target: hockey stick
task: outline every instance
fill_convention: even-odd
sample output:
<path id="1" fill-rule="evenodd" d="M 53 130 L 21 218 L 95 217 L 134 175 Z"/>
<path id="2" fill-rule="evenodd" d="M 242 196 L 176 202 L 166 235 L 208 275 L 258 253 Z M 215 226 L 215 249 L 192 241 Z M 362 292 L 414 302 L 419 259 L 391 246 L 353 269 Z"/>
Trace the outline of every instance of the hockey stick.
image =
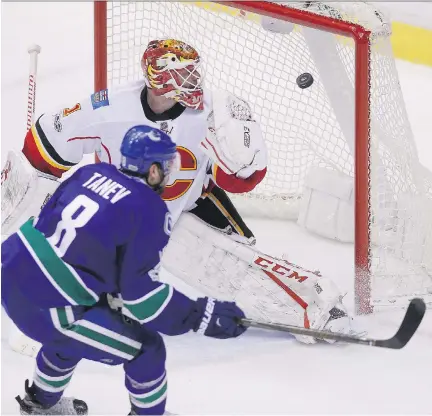
<path id="1" fill-rule="evenodd" d="M 29 74 L 28 93 L 28 99 L 27 122 L 27 130 L 29 130 L 33 124 L 35 111 L 36 89 L 37 63 L 38 59 L 38 55 L 41 50 L 41 46 L 34 44 L 28 47 L 28 52 L 30 56 Z"/>
<path id="2" fill-rule="evenodd" d="M 16 220 L 16 212 L 18 206 L 30 190 L 28 185 L 29 181 L 28 175 L 36 175 L 32 167 L 23 156 L 22 152 L 12 149 L 8 153 L 7 159 L 4 167 L 1 172 L 1 197 L 2 201 L 1 208 L 1 223 L 2 241 L 10 234 L 10 230 Z M 26 132 L 30 129 L 34 121 L 36 98 L 36 84 L 38 55 L 42 49 L 39 45 L 33 44 L 28 47 L 29 59 L 29 64 L 27 121 Z M 21 160 L 24 160 L 24 168 L 28 164 L 29 169 L 26 175 L 21 172 L 24 172 Z"/>
<path id="3" fill-rule="evenodd" d="M 20 204 L 25 205 L 24 198 L 31 199 L 33 194 L 30 185 L 31 181 L 30 176 L 36 181 L 36 172 L 28 162 L 20 151 L 10 150 L 8 156 L 5 168 L 2 170 L 1 179 L 1 189 L 2 203 L 1 207 L 2 225 L 2 240 L 8 236 L 12 228 L 19 217 L 16 216 Z M 41 51 L 41 46 L 34 44 L 28 47 L 29 59 L 28 98 L 26 133 L 29 130 L 34 122 L 36 99 L 36 84 L 38 55 Z M 41 344 L 29 338 L 24 334 L 12 323 L 8 336 L 8 343 L 11 349 L 21 354 L 36 357 Z M 21 173 L 13 175 L 14 171 Z M 14 180 L 10 179 L 12 177 L 16 178 Z M 25 176 L 22 172 L 26 172 Z"/>
<path id="4" fill-rule="evenodd" d="M 423 300 L 419 298 L 416 298 L 411 300 L 399 329 L 395 335 L 391 339 L 381 340 L 358 337 L 350 335 L 318 330 L 308 329 L 289 325 L 274 323 L 268 323 L 256 321 L 249 319 L 240 319 L 241 325 L 248 327 L 254 327 L 279 331 L 286 332 L 293 334 L 311 336 L 315 338 L 331 340 L 355 344 L 394 349 L 401 349 L 407 344 L 414 334 L 419 326 L 424 316 L 426 310 L 426 306 Z"/>

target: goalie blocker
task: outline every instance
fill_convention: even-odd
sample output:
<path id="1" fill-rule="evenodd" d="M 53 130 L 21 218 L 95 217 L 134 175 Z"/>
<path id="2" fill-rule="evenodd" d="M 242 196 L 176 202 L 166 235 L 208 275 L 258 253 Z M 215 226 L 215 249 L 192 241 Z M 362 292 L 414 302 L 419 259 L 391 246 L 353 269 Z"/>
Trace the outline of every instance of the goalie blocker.
<path id="1" fill-rule="evenodd" d="M 230 301 L 235 301 L 245 312 L 248 318 L 262 321 L 275 322 L 319 330 L 324 329 L 336 332 L 349 333 L 351 329 L 351 321 L 342 302 L 341 292 L 331 280 L 319 274 L 297 266 L 285 260 L 272 257 L 260 252 L 250 244 L 251 240 L 234 234 L 230 235 L 210 227 L 193 214 L 184 213 L 174 227 L 169 243 L 162 257 L 162 266 L 171 273 L 206 295 Z M 309 336 L 295 335 L 300 342 L 315 343 L 316 339 Z"/>

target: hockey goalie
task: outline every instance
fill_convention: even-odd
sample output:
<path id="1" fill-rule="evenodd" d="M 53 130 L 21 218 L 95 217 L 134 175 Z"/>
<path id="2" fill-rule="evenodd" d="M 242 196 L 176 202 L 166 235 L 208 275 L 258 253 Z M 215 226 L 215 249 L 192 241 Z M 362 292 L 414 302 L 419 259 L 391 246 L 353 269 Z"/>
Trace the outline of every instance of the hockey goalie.
<path id="1" fill-rule="evenodd" d="M 190 45 L 174 38 L 150 41 L 142 57 L 143 80 L 126 84 L 116 89 L 100 91 L 52 114 L 42 114 L 27 133 L 22 152 L 11 152 L 2 175 L 2 238 L 13 232 L 32 215 L 36 215 L 58 185 L 58 179 L 82 160 L 84 154 L 94 153 L 96 162 L 103 161 L 120 166 L 119 142 L 132 125 L 145 124 L 156 127 L 169 134 L 176 144 L 181 157 L 181 168 L 166 187 L 162 195 L 172 215 L 174 225 L 170 241 L 162 256 L 161 266 L 205 295 L 236 301 L 250 318 L 341 332 L 350 332 L 351 319 L 348 315 L 339 290 L 330 279 L 257 250 L 254 235 L 237 212 L 227 193 L 250 193 L 266 175 L 267 153 L 261 130 L 248 103 L 241 98 L 222 90 L 210 91 L 203 86 L 202 61 L 197 51 Z M 301 342 L 316 343 L 312 337 L 297 336 Z"/>

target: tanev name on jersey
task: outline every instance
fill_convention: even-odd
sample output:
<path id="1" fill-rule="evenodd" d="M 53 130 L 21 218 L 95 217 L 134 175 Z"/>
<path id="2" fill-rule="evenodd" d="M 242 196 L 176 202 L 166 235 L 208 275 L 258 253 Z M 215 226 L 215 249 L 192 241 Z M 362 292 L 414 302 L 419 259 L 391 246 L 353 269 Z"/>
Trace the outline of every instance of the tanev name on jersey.
<path id="1" fill-rule="evenodd" d="M 104 176 L 99 173 L 95 172 L 91 178 L 85 182 L 82 186 L 96 193 L 101 196 L 105 199 L 110 200 L 111 203 L 114 204 L 122 199 L 127 196 L 131 194 L 131 191 L 127 189 L 122 185 Z"/>

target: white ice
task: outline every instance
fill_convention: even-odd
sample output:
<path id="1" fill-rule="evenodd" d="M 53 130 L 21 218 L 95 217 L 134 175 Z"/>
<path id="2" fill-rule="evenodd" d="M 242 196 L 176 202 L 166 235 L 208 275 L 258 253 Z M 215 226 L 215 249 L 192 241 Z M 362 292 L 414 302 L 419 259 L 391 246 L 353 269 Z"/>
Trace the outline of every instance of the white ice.
<path id="1" fill-rule="evenodd" d="M 223 341 L 208 339 L 195 334 L 178 337 L 166 337 L 168 356 L 169 389 L 168 410 L 181 414 L 432 414 L 431 386 L 432 368 L 432 314 L 430 310 L 419 330 L 407 347 L 399 351 L 343 345 L 300 345 L 287 335 L 251 330 L 239 339 Z M 70 106 L 93 89 L 92 48 L 92 3 L 6 3 L 2 2 L 2 93 L 1 162 L 3 167 L 8 148 L 21 148 L 25 132 L 28 64 L 27 45 L 35 43 L 42 45 L 37 88 L 37 113 L 64 106 Z M 318 238 L 303 232 L 293 223 L 251 219 L 247 222 L 257 236 L 260 250 L 273 254 L 287 253 L 295 262 L 334 277 L 340 286 L 352 293 L 353 275 L 353 247 Z M 123 386 L 122 367 L 111 368 L 99 363 L 81 362 L 66 393 L 87 401 L 91 414 L 124 415 L 129 411 L 128 395 Z M 430 100 L 432 96 L 432 69 L 398 61 L 400 80 L 422 163 L 432 169 L 432 117 Z M 34 361 L 10 351 L 5 338 L 9 321 L 2 315 L 1 414 L 19 414 L 15 396 L 23 393 L 24 379 L 32 377 Z M 401 310 L 361 318 L 361 322 L 374 336 L 387 337 L 394 333 L 402 316 Z M 193 294 L 184 284 L 177 282 L 179 288 Z"/>

